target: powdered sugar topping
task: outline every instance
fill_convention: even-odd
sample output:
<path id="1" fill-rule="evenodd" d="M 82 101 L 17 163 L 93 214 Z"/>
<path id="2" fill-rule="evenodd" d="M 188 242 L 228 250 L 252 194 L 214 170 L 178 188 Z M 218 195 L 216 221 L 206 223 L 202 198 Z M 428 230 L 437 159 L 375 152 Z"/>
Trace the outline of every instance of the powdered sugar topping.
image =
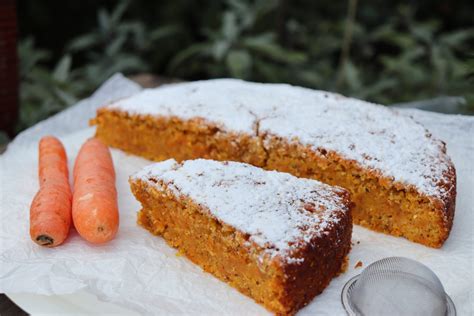
<path id="1" fill-rule="evenodd" d="M 249 95 L 245 90 L 240 97 L 240 92 L 236 90 L 221 91 L 220 89 L 204 89 L 198 84 L 190 84 L 182 84 L 166 85 L 158 89 L 146 89 L 142 92 L 130 98 L 120 100 L 110 105 L 111 108 L 117 108 L 132 114 L 136 114 L 162 116 L 175 116 L 187 120 L 196 118 L 200 118 L 218 125 L 223 129 L 239 132 L 250 133 L 254 132 L 253 126 L 255 118 L 247 109 L 244 105 L 248 100 L 244 97 Z"/>
<path id="2" fill-rule="evenodd" d="M 131 178 L 145 181 L 159 189 L 164 189 L 155 181 L 162 181 L 174 194 L 186 196 L 206 208 L 216 219 L 250 235 L 249 241 L 254 242 L 265 249 L 265 252 L 272 256 L 278 255 L 290 262 L 297 262 L 301 259 L 291 257 L 292 250 L 298 249 L 302 243 L 308 243 L 314 238 L 324 236 L 331 226 L 337 223 L 347 210 L 342 197 L 338 195 L 343 189 L 332 187 L 314 180 L 296 178 L 290 174 L 264 170 L 247 164 L 235 162 L 221 162 L 200 159 L 186 161 L 180 164 L 173 160 L 169 160 L 147 166 Z"/>
<path id="3" fill-rule="evenodd" d="M 135 114 L 142 115 L 175 116 L 184 119 L 200 118 L 220 126 L 223 130 L 246 133 L 253 136 L 267 138 L 273 135 L 296 141 L 314 148 L 322 148 L 333 151 L 347 159 L 353 160 L 361 166 L 373 170 L 399 183 L 412 185 L 420 192 L 430 197 L 442 198 L 447 195 L 449 188 L 437 184 L 450 182 L 447 175 L 452 162 L 444 151 L 444 145 L 438 140 L 433 138 L 425 128 L 410 118 L 385 107 L 327 92 L 308 89 L 282 84 L 261 84 L 232 79 L 217 79 L 170 85 L 155 89 L 148 89 L 133 97 L 116 102 L 108 107 Z"/>

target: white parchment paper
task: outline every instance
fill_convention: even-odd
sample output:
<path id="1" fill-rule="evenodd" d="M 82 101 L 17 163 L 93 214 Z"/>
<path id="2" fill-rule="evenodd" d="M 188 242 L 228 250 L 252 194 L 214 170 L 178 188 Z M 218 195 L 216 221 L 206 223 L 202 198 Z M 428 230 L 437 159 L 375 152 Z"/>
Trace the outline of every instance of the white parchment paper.
<path id="1" fill-rule="evenodd" d="M 136 225 L 136 213 L 139 208 L 129 189 L 128 176 L 150 162 L 143 159 L 125 154 L 118 150 L 111 150 L 116 169 L 120 212 L 120 228 L 116 239 L 106 245 L 100 246 L 91 245 L 82 240 L 73 229 L 65 245 L 52 249 L 42 248 L 30 241 L 29 234 L 29 205 L 38 188 L 37 177 L 37 141 L 42 135 L 51 134 L 60 137 L 66 148 L 71 166 L 82 143 L 95 132 L 92 128 L 87 128 L 87 121 L 93 117 L 97 107 L 109 101 L 136 93 L 141 88 L 120 75 L 116 75 L 108 81 L 92 96 L 63 112 L 35 126 L 19 135 L 0 158 L 0 293 L 30 293 L 52 295 L 67 294 L 83 290 L 95 295 L 100 299 L 121 305 L 145 314 L 198 314 L 203 315 L 232 314 L 261 315 L 269 313 L 250 299 L 206 273 L 183 257 L 176 256 L 176 251 L 168 246 L 161 238 L 153 236 Z M 328 288 L 309 305 L 300 311 L 299 315 L 343 315 L 344 311 L 340 302 L 340 292 L 346 281 L 363 270 L 354 266 L 360 260 L 364 267 L 376 260 L 389 256 L 404 256 L 418 260 L 431 268 L 439 277 L 455 304 L 459 315 L 470 315 L 473 311 L 473 263 L 474 225 L 473 221 L 474 169 L 474 118 L 470 117 L 438 114 L 415 110 L 403 110 L 407 115 L 411 115 L 447 143 L 448 151 L 454 161 L 458 176 L 458 191 L 455 220 L 451 236 L 441 249 L 432 249 L 397 238 L 376 233 L 355 225 L 353 236 L 353 248 L 350 254 L 350 265 L 348 271 L 332 281 Z"/>

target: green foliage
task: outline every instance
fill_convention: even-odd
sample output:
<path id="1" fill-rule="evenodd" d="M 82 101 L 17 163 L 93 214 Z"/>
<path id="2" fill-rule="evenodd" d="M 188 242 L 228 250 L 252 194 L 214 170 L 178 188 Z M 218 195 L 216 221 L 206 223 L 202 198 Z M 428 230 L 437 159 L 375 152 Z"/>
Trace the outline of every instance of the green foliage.
<path id="1" fill-rule="evenodd" d="M 384 104 L 389 104 L 428 99 L 438 104 L 446 100 L 455 111 L 474 113 L 474 59 L 472 52 L 474 41 L 474 29 L 470 23 L 469 4 L 456 11 L 450 7 L 437 6 L 435 2 L 423 1 L 405 5 L 387 1 L 383 8 L 361 0 L 356 8 L 354 23 L 347 23 L 347 2 L 264 0 L 229 0 L 223 3 L 210 0 L 199 1 L 148 2 L 138 1 L 120 1 L 115 8 L 102 8 L 97 11 L 95 25 L 70 41 L 59 51 L 51 45 L 50 50 L 36 48 L 31 37 L 22 38 L 19 47 L 21 66 L 21 109 L 19 129 L 25 128 L 88 95 L 116 71 L 131 74 L 141 72 L 152 72 L 188 80 L 218 77 L 232 77 L 265 82 L 285 82 L 319 89 L 330 90 Z M 32 19 L 20 19 L 20 23 L 31 23 L 32 30 L 46 20 L 36 22 Z M 46 7 L 55 8 L 56 4 L 42 3 L 42 13 L 31 17 L 44 16 Z M 439 17 L 433 12 L 437 10 L 452 10 Z M 350 48 L 346 56 L 340 52 L 345 45 Z M 88 7 L 95 11 L 96 1 L 91 1 Z M 91 18 L 86 14 L 76 21 Z M 455 98 L 438 98 L 449 95 Z M 111 5 L 106 0 L 101 3 Z M 464 102 L 462 107 L 455 105 Z"/>
<path id="2" fill-rule="evenodd" d="M 20 115 L 17 130 L 22 130 L 54 114 L 75 103 L 79 99 L 88 95 L 113 74 L 119 72 L 129 73 L 148 70 L 150 66 L 144 56 L 155 49 L 154 45 L 164 38 L 174 34 L 178 28 L 174 26 L 165 26 L 150 31 L 145 28 L 143 24 L 135 21 L 121 21 L 130 1 L 121 1 L 117 7 L 110 13 L 103 9 L 99 9 L 97 16 L 97 27 L 91 32 L 80 36 L 74 39 L 67 45 L 64 56 L 51 69 L 46 66 L 46 62 L 50 59 L 50 53 L 43 49 L 36 48 L 33 39 L 29 37 L 20 41 L 18 48 L 20 63 L 20 76 L 21 80 L 20 91 Z M 80 67 L 72 68 L 73 58 L 85 60 Z"/>
<path id="3" fill-rule="evenodd" d="M 359 74 L 368 70 L 371 75 L 359 76 L 361 82 L 347 74 L 347 84 L 344 92 L 358 97 L 370 99 L 382 103 L 389 103 L 427 98 L 439 95 L 452 94 L 464 94 L 469 97 L 469 88 L 466 81 L 468 70 L 466 63 L 462 58 L 463 52 L 468 51 L 469 45 L 474 38 L 474 29 L 463 29 L 441 33 L 439 24 L 435 21 L 416 21 L 409 7 L 400 7 L 396 15 L 386 23 L 371 30 L 357 24 L 353 45 L 353 56 L 350 61 L 354 63 L 354 70 L 349 70 Z M 392 48 L 388 53 L 380 53 L 375 49 L 381 46 L 387 46 Z"/>
<path id="4" fill-rule="evenodd" d="M 84 64 L 78 71 L 79 76 L 87 79 L 90 85 L 96 87 L 116 72 L 132 73 L 142 71 L 146 71 L 150 68 L 150 64 L 146 60 L 145 55 L 155 49 L 161 40 L 170 36 L 177 32 L 178 27 L 171 25 L 157 28 L 153 30 L 147 30 L 143 23 L 136 21 L 123 21 L 123 16 L 131 1 L 121 1 L 111 13 L 102 8 L 98 10 L 97 19 L 97 27 L 90 32 L 73 39 L 67 47 L 68 51 L 76 56 L 85 60 Z"/>
<path id="5" fill-rule="evenodd" d="M 30 37 L 20 42 L 18 48 L 18 52 L 20 60 L 20 77 L 21 81 L 20 90 L 20 97 L 21 109 L 18 129 L 21 130 L 63 109 L 64 107 L 77 101 L 77 95 L 81 94 L 81 87 L 75 84 L 76 77 L 71 71 L 71 55 L 65 55 L 51 70 L 41 64 L 48 59 L 49 55 L 47 51 L 35 48 L 34 42 Z"/>
<path id="6" fill-rule="evenodd" d="M 278 3 L 277 1 L 259 0 L 252 4 L 242 1 L 233 0 L 228 2 L 228 9 L 223 12 L 221 26 L 215 30 L 207 28 L 203 29 L 202 33 L 206 39 L 204 42 L 195 43 L 178 53 L 171 61 L 168 69 L 169 73 L 175 73 L 185 76 L 192 76 L 192 72 L 203 73 L 211 77 L 220 77 L 227 76 L 244 79 L 252 79 L 260 75 L 269 81 L 273 81 L 271 71 L 267 66 L 273 64 L 275 68 L 301 64 L 306 61 L 306 56 L 302 53 L 286 49 L 277 42 L 275 33 L 270 31 L 254 31 L 256 22 L 270 12 L 274 10 Z"/>
<path id="7" fill-rule="evenodd" d="M 184 77 L 193 77 L 194 72 L 209 77 L 220 77 L 227 76 L 269 82 L 287 82 L 315 88 L 334 91 L 384 104 L 428 98 L 447 94 L 462 95 L 472 101 L 473 96 L 467 80 L 468 66 L 462 56 L 474 39 L 474 27 L 443 32 L 436 20 L 421 21 L 415 20 L 413 10 L 406 6 L 399 6 L 390 19 L 379 25 L 369 27 L 357 21 L 352 25 L 346 25 L 344 18 L 334 21 L 318 20 L 316 25 L 305 24 L 311 17 L 305 15 L 288 20 L 285 26 L 288 36 L 298 50 L 290 49 L 279 43 L 276 33 L 268 30 L 260 31 L 254 27 L 277 7 L 278 2 L 258 1 L 251 5 L 244 1 L 229 1 L 228 9 L 224 12 L 219 28 L 211 31 L 206 29 L 202 32 L 207 40 L 192 45 L 177 54 L 170 64 L 169 72 Z M 341 53 L 342 33 L 346 27 L 352 27 L 351 49 L 348 59 L 339 64 L 338 59 Z M 266 10 L 258 10 L 263 2 Z M 342 77 L 338 83 L 338 74 Z M 314 33 L 308 28 L 315 28 Z"/>

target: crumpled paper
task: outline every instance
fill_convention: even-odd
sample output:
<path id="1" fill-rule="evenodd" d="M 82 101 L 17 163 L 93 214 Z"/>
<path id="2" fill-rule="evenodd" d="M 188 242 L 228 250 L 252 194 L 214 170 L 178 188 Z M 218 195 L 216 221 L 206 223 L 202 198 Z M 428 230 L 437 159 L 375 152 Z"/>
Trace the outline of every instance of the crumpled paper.
<path id="1" fill-rule="evenodd" d="M 89 98 L 20 134 L 9 146 L 5 154 L 0 157 L 1 176 L 0 203 L 0 293 L 30 293 L 52 295 L 68 294 L 83 290 L 95 295 L 101 300 L 115 303 L 144 314 L 204 314 L 208 315 L 231 314 L 263 315 L 268 313 L 265 309 L 229 286 L 206 273 L 185 258 L 181 257 L 160 238 L 153 236 L 136 224 L 136 213 L 139 209 L 139 204 L 131 194 L 127 180 L 129 175 L 151 162 L 126 154 L 118 150 L 111 150 L 117 174 L 117 187 L 119 196 L 120 228 L 116 239 L 106 245 L 98 246 L 89 244 L 80 238 L 73 229 L 65 245 L 52 249 L 39 247 L 30 240 L 28 219 L 30 203 L 38 188 L 37 171 L 37 141 L 42 136 L 48 134 L 59 136 L 66 148 L 71 166 L 82 143 L 95 132 L 93 128 L 87 128 L 87 121 L 93 117 L 97 107 L 112 100 L 130 95 L 139 91 L 140 87 L 120 75 L 115 75 Z M 326 290 L 301 311 L 298 315 L 341 315 L 345 313 L 340 301 L 340 293 L 344 284 L 352 277 L 363 270 L 354 266 L 360 260 L 364 267 L 379 259 L 390 256 L 405 256 L 419 261 L 431 268 L 437 274 L 456 306 L 459 315 L 471 314 L 473 310 L 473 218 L 474 172 L 472 160 L 474 156 L 474 117 L 445 115 L 415 110 L 402 110 L 424 124 L 432 133 L 447 143 L 448 152 L 454 161 L 458 177 L 458 192 L 455 218 L 451 236 L 441 249 L 432 249 L 405 240 L 373 232 L 358 226 L 354 226 L 353 243 L 348 271 L 333 280 Z"/>

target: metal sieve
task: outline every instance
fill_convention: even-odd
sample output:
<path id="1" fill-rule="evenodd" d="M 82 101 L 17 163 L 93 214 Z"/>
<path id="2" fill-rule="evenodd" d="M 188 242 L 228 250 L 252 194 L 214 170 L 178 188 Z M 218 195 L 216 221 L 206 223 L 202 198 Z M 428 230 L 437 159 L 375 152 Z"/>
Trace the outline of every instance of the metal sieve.
<path id="1" fill-rule="evenodd" d="M 426 266 L 414 260 L 402 257 L 388 257 L 373 263 L 366 268 L 361 274 L 354 277 L 347 282 L 343 288 L 341 297 L 343 306 L 349 315 L 401 315 L 405 316 L 414 315 L 434 315 L 447 316 L 456 315 L 455 307 L 451 299 L 445 292 L 443 286 L 437 276 Z"/>

